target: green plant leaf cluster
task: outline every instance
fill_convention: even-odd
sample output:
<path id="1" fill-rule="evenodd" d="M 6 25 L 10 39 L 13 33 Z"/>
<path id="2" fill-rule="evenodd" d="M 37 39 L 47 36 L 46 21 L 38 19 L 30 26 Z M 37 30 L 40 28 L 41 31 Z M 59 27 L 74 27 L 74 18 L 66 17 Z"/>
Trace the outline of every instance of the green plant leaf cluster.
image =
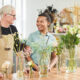
<path id="1" fill-rule="evenodd" d="M 60 42 L 57 47 L 54 47 L 53 50 L 54 51 L 56 52 L 56 55 L 58 55 L 62 54 L 63 48 L 64 47 L 62 42 Z"/>
<path id="2" fill-rule="evenodd" d="M 66 47 L 67 49 L 72 48 L 76 47 L 74 46 L 77 45 L 78 45 L 80 41 L 80 37 L 79 39 L 77 36 L 78 33 L 72 34 L 69 32 L 65 35 L 62 35 L 61 38 L 62 42 Z"/>
<path id="3" fill-rule="evenodd" d="M 20 51 L 23 50 L 26 45 L 27 40 L 20 40 L 18 33 L 18 32 L 14 34 L 14 51 L 15 53 Z"/>

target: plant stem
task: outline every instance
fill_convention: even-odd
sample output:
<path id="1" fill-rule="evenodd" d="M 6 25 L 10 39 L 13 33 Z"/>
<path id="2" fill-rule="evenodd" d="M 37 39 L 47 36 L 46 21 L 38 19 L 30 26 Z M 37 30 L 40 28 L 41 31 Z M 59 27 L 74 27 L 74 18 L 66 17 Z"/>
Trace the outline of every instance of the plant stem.
<path id="1" fill-rule="evenodd" d="M 69 55 L 68 66 L 68 70 L 71 72 L 73 72 L 76 67 L 75 54 L 75 48 L 70 48 L 69 51 Z"/>

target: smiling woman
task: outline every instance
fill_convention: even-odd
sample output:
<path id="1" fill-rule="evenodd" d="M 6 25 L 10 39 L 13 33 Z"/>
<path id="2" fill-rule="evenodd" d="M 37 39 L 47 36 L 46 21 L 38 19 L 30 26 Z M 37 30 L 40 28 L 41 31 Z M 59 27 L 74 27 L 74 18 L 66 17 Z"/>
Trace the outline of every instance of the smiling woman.
<path id="1" fill-rule="evenodd" d="M 39 13 L 36 24 L 38 29 L 38 31 L 36 31 L 30 34 L 30 35 L 26 44 L 30 46 L 31 47 L 33 52 L 32 53 L 31 55 L 27 57 L 27 60 L 30 61 L 32 60 L 34 65 L 34 67 L 33 65 L 34 70 L 38 71 L 39 70 L 39 66 L 37 65 L 39 65 L 39 61 L 41 57 L 40 54 L 41 56 L 41 51 L 45 51 L 43 50 L 46 49 L 50 47 L 54 47 L 54 45 L 55 47 L 54 42 L 56 45 L 57 46 L 56 42 L 57 43 L 56 39 L 52 34 L 48 32 L 48 26 L 50 25 L 51 21 L 51 19 L 48 13 L 41 13 L 40 15 Z M 48 55 L 49 57 L 49 54 L 54 56 L 53 60 L 52 60 L 51 64 L 48 63 L 47 62 L 47 67 L 48 65 L 49 64 L 49 65 L 48 69 L 51 70 L 51 68 L 55 65 L 56 61 L 56 57 L 55 53 L 50 53 L 53 51 L 46 51 L 49 52 Z M 48 62 L 48 58 L 47 61 Z M 32 45 L 33 44 L 35 45 Z M 36 46 L 37 45 L 39 46 Z"/>

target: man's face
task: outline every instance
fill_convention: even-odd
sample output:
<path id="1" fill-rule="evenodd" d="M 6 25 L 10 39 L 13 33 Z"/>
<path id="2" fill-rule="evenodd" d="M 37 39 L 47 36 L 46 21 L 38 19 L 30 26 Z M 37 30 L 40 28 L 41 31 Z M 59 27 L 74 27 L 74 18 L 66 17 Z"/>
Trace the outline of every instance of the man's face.
<path id="1" fill-rule="evenodd" d="M 14 20 L 16 20 L 16 14 L 15 10 L 11 10 L 13 11 L 9 14 L 6 14 L 5 17 L 7 23 L 11 25 L 12 24 L 14 23 Z"/>

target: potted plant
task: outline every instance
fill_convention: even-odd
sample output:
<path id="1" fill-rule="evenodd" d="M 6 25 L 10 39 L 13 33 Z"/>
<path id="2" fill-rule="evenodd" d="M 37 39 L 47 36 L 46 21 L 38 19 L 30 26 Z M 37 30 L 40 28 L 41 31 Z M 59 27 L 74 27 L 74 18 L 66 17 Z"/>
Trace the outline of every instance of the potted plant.
<path id="1" fill-rule="evenodd" d="M 80 40 L 80 35 L 79 34 L 80 28 L 79 30 L 78 26 L 72 26 L 74 27 L 68 26 L 68 30 L 65 35 L 63 35 L 62 34 L 61 39 L 65 47 L 65 49 L 66 53 L 65 51 L 66 55 L 67 59 L 66 57 L 67 61 L 66 62 L 67 68 L 66 72 L 75 72 L 77 66 L 75 58 L 75 46 L 79 44 Z"/>
<path id="2" fill-rule="evenodd" d="M 53 47 L 49 45 L 48 46 L 46 41 L 46 44 L 43 39 L 41 42 L 31 42 L 30 45 L 31 48 L 34 48 L 34 51 L 37 51 L 38 54 L 35 54 L 39 56 L 38 59 L 38 63 L 40 71 L 39 70 L 40 76 L 40 77 L 47 76 L 48 64 L 49 66 L 50 59 L 50 55 L 52 51 Z"/>
<path id="3" fill-rule="evenodd" d="M 24 65 L 24 60 L 25 60 L 24 56 L 25 58 L 24 53 L 22 50 L 23 50 L 25 46 L 26 40 L 23 40 L 19 39 L 18 34 L 17 32 L 16 34 L 17 36 L 14 35 L 14 42 L 15 40 L 14 47 L 15 45 L 14 49 L 14 53 L 16 53 L 16 70 L 18 79 L 23 79 L 24 75 L 23 76 Z M 21 34 L 21 36 L 22 36 L 22 35 Z"/>

